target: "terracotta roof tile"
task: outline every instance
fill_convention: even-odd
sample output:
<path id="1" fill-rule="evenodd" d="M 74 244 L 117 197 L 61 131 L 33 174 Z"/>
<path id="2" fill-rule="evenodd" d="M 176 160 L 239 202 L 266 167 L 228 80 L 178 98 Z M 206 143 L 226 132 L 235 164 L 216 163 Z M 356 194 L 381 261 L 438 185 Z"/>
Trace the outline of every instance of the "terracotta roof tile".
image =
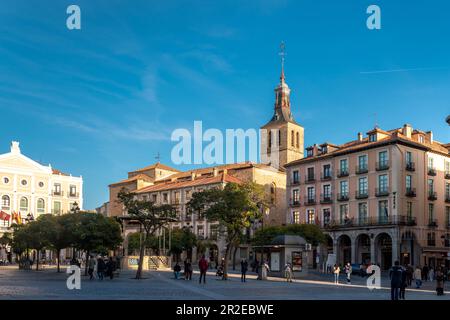
<path id="1" fill-rule="evenodd" d="M 143 180 L 148 182 L 152 182 L 155 180 L 150 177 L 144 174 L 139 174 L 130 178 L 123 180 L 120 181 L 115 183 L 110 184 L 110 186 L 118 185 L 123 184 L 129 183 L 138 180 Z"/>

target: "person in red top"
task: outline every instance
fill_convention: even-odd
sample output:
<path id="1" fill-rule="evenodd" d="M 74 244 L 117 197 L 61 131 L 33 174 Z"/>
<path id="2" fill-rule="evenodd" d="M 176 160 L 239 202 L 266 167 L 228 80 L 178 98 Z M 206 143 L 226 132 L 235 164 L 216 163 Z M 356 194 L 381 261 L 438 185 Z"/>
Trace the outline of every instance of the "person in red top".
<path id="1" fill-rule="evenodd" d="M 208 263 L 205 257 L 205 255 L 203 255 L 199 262 L 200 277 L 199 282 L 200 284 L 203 276 L 203 283 L 206 283 L 206 273 L 208 269 Z"/>

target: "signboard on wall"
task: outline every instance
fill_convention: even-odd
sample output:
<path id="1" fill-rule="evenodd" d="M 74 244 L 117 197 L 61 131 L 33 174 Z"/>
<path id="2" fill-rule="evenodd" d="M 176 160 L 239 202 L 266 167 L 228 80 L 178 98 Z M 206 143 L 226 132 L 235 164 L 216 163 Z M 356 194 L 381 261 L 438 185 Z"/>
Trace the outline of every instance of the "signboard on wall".
<path id="1" fill-rule="evenodd" d="M 302 252 L 292 252 L 292 269 L 294 272 L 298 271 L 296 272 L 302 271 Z"/>
<path id="2" fill-rule="evenodd" d="M 273 271 L 280 271 L 280 252 L 272 252 L 270 258 L 270 270 Z"/>

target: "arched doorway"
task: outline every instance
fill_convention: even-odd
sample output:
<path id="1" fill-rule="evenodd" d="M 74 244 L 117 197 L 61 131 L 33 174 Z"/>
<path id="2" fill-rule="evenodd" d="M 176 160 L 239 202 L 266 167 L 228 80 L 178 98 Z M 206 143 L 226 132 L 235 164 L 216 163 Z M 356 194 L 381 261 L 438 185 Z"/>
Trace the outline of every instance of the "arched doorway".
<path id="1" fill-rule="evenodd" d="M 345 235 L 341 235 L 337 240 L 338 244 L 337 261 L 342 266 L 351 261 L 351 240 L 349 236 Z"/>
<path id="2" fill-rule="evenodd" d="M 381 269 L 384 270 L 388 270 L 393 265 L 392 256 L 392 239 L 390 235 L 386 233 L 382 233 L 377 236 L 375 243 L 376 253 L 376 263 L 379 264 Z"/>
<path id="3" fill-rule="evenodd" d="M 355 243 L 356 245 L 356 253 L 355 262 L 364 264 L 368 264 L 372 261 L 370 261 L 371 257 L 371 245 L 370 236 L 366 234 L 360 234 L 356 239 Z"/>

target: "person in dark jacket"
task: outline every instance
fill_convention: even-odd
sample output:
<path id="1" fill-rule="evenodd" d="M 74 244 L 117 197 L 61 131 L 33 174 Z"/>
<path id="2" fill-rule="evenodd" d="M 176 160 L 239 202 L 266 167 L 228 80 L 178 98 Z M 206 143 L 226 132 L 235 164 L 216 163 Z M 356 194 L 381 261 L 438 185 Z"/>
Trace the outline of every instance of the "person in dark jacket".
<path id="1" fill-rule="evenodd" d="M 407 269 L 403 269 L 402 271 L 401 286 L 400 285 L 399 299 L 405 300 L 405 296 L 406 288 L 408 285 L 408 278 Z"/>
<path id="2" fill-rule="evenodd" d="M 105 263 L 102 257 L 99 257 L 97 261 L 97 273 L 99 280 L 103 280 L 104 276 L 104 274 L 106 267 Z"/>
<path id="3" fill-rule="evenodd" d="M 200 277 L 199 282 L 200 284 L 202 280 L 203 277 L 203 282 L 205 285 L 206 281 L 206 273 L 208 269 L 208 263 L 205 257 L 205 255 L 203 255 L 199 262 Z"/>
<path id="4" fill-rule="evenodd" d="M 111 256 L 108 260 L 108 262 L 106 264 L 106 276 L 109 276 L 111 280 L 112 280 L 114 276 L 115 266 L 115 262 L 114 262 L 112 257 Z"/>
<path id="5" fill-rule="evenodd" d="M 178 262 L 177 262 L 174 267 L 173 269 L 174 271 L 174 275 L 175 279 L 179 279 L 181 268 Z"/>
<path id="6" fill-rule="evenodd" d="M 247 263 L 246 259 L 242 259 L 241 264 L 241 282 L 246 282 L 246 275 L 248 268 L 248 261 Z"/>
<path id="7" fill-rule="evenodd" d="M 425 264 L 422 270 L 422 279 L 423 281 L 427 281 L 428 279 L 429 268 L 428 268 L 427 264 Z"/>
<path id="8" fill-rule="evenodd" d="M 391 300 L 399 300 L 399 291 L 401 287 L 402 283 L 402 277 L 404 272 L 401 266 L 400 265 L 399 261 L 395 261 L 394 265 L 390 270 L 389 274 L 391 281 Z"/>

